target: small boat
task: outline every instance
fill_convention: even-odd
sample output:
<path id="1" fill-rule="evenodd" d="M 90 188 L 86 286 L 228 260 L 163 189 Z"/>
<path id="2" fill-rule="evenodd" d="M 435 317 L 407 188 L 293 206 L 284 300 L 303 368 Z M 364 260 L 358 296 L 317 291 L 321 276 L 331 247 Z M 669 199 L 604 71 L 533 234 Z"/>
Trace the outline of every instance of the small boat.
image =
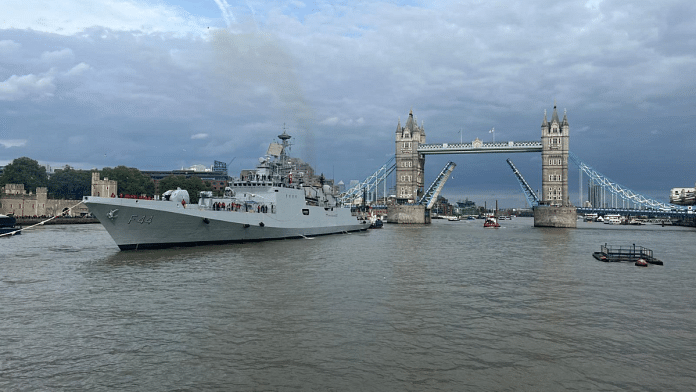
<path id="1" fill-rule="evenodd" d="M 594 213 L 589 213 L 584 215 L 583 220 L 585 222 L 593 222 L 597 220 L 598 216 L 598 214 Z"/>
<path id="2" fill-rule="evenodd" d="M 21 234 L 21 228 L 15 226 L 16 222 L 16 218 L 11 215 L 9 216 L 0 214 L 0 236 L 9 236 Z"/>
<path id="3" fill-rule="evenodd" d="M 369 229 L 378 229 L 383 228 L 383 216 L 381 216 L 375 213 L 375 211 L 370 209 L 370 210 L 366 218 L 370 223 Z"/>
<path id="4" fill-rule="evenodd" d="M 635 244 L 624 246 L 612 246 L 605 244 L 601 246 L 601 247 L 599 252 L 593 252 L 593 257 L 599 261 L 608 262 L 619 262 L 624 261 L 633 262 L 638 266 L 647 266 L 647 264 L 659 265 L 663 265 L 663 262 L 653 257 L 653 250 L 640 246 L 636 246 Z M 644 261 L 645 265 L 642 265 Z"/>
<path id="5" fill-rule="evenodd" d="M 492 216 L 488 217 L 486 217 L 486 219 L 484 223 L 484 228 L 499 228 L 500 226 L 500 224 L 498 223 L 496 218 Z"/>
<path id="6" fill-rule="evenodd" d="M 621 219 L 620 215 L 610 214 L 604 216 L 604 224 L 608 224 L 617 225 L 621 224 Z"/>
<path id="7" fill-rule="evenodd" d="M 369 227 L 371 229 L 378 229 L 383 228 L 383 222 L 381 219 L 377 218 L 373 221 L 371 221 L 371 223 Z"/>
<path id="8" fill-rule="evenodd" d="M 497 213 L 498 215 L 498 203 L 496 199 L 495 207 L 495 211 L 492 215 L 488 215 L 485 217 L 484 228 L 499 228 L 500 226 L 498 222 Z"/>
<path id="9" fill-rule="evenodd" d="M 449 222 L 450 221 L 459 221 L 460 219 L 459 217 L 455 216 L 451 216 L 447 218 Z"/>

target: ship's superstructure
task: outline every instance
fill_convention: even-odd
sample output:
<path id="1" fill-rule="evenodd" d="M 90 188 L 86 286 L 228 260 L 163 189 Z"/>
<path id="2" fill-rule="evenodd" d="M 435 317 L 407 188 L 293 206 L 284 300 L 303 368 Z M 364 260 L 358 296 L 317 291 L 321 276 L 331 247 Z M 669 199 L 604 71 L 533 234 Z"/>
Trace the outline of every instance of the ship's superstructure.
<path id="1" fill-rule="evenodd" d="M 97 217 L 120 248 L 125 249 L 160 248 L 165 247 L 303 237 L 363 230 L 367 229 L 370 223 L 351 214 L 351 210 L 340 205 L 332 192 L 332 186 L 322 184 L 318 186 L 306 183 L 300 173 L 294 172 L 287 153 L 289 149 L 291 136 L 284 132 L 279 137 L 281 143 L 271 143 L 265 156 L 259 159 L 259 163 L 255 169 L 241 171 L 240 177 L 235 179 L 221 197 L 214 197 L 211 191 L 200 192 L 198 203 L 192 205 L 187 191 L 179 189 L 165 192 L 162 200 L 148 200 L 111 198 L 88 196 L 83 200 L 91 212 Z"/>

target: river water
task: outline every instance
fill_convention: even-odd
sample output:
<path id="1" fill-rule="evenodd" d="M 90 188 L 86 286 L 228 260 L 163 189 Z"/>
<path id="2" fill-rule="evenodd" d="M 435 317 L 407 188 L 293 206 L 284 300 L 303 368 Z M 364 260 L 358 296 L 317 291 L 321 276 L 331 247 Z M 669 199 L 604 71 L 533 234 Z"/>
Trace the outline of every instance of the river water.
<path id="1" fill-rule="evenodd" d="M 66 390 L 119 391 L 223 390 L 228 391 L 564 391 L 692 391 L 696 386 L 696 229 L 652 226 L 628 227 L 579 222 L 578 229 L 533 229 L 531 218 L 517 218 L 496 229 L 483 229 L 481 221 L 436 221 L 430 226 L 387 225 L 381 230 L 304 239 L 152 251 L 120 252 L 101 225 L 46 226 L 0 242 L 0 391 Z M 600 263 L 590 255 L 604 243 L 641 245 L 652 249 L 666 265 L 641 268 L 628 263 Z"/>

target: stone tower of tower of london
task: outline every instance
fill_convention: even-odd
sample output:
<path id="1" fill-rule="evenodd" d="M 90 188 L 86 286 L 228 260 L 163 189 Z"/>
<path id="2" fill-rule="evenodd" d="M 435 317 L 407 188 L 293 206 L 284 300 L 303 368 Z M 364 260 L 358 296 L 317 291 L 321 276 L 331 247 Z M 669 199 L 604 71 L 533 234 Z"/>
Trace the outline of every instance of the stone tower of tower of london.
<path id="1" fill-rule="evenodd" d="M 396 195 L 398 204 L 412 203 L 417 202 L 424 192 L 424 171 L 425 157 L 420 155 L 417 151 L 418 144 L 425 143 L 426 136 L 423 125 L 419 127 L 411 109 L 407 122 L 403 128 L 399 119 L 396 131 Z"/>
<path id="2" fill-rule="evenodd" d="M 569 206 L 571 205 L 568 193 L 568 162 L 569 140 L 569 125 L 567 119 L 567 115 L 564 111 L 563 121 L 559 120 L 555 102 L 550 123 L 547 119 L 546 112 L 541 126 L 542 158 L 542 191 L 540 197 L 542 204 L 554 206 Z"/>

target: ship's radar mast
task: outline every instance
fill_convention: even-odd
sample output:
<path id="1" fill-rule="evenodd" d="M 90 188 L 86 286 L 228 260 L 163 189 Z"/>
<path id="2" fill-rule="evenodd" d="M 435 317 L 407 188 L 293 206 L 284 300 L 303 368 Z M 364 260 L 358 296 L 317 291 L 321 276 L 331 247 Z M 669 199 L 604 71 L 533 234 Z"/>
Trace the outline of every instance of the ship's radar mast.
<path id="1" fill-rule="evenodd" d="M 278 138 L 281 139 L 283 148 L 283 150 L 285 150 L 290 147 L 291 143 L 290 145 L 289 139 L 291 139 L 291 136 L 287 134 L 286 130 L 284 129 L 283 133 L 280 135 L 278 135 Z"/>
<path id="2" fill-rule="evenodd" d="M 284 129 L 283 133 L 280 135 L 278 135 L 278 138 L 284 141 L 287 140 L 288 140 L 292 137 L 291 136 L 287 134 L 286 130 Z"/>
<path id="3" fill-rule="evenodd" d="M 288 134 L 287 133 L 285 127 L 283 129 L 283 133 L 279 135 L 278 136 L 278 137 L 281 141 L 282 146 L 282 150 L 280 155 L 280 159 L 281 163 L 285 163 L 287 160 L 287 152 L 288 152 L 291 145 L 292 144 L 288 141 L 290 140 L 292 136 Z"/>

